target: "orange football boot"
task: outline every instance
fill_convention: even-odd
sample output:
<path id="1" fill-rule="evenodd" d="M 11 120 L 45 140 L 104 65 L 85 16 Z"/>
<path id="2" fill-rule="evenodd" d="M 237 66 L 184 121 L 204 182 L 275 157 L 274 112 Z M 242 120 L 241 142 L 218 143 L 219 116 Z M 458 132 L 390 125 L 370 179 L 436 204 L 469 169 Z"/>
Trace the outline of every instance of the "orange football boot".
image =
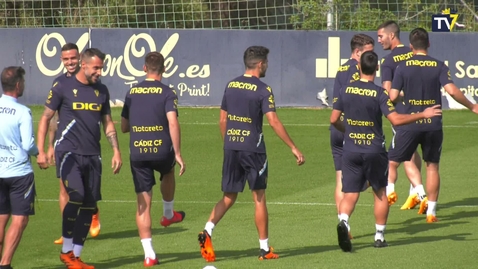
<path id="1" fill-rule="evenodd" d="M 100 232 L 101 226 L 99 218 L 99 209 L 98 209 L 97 213 L 92 216 L 92 220 L 89 232 L 91 236 L 93 238 L 98 236 Z"/>
<path id="2" fill-rule="evenodd" d="M 426 219 L 427 223 L 429 223 L 438 222 L 438 220 L 436 216 L 431 215 L 427 215 Z"/>
<path id="3" fill-rule="evenodd" d="M 260 251 L 259 260 L 277 259 L 279 258 L 279 255 L 274 253 L 273 252 L 273 248 L 271 247 L 269 247 L 269 251 L 266 252 L 265 250 L 261 249 Z"/>
<path id="4" fill-rule="evenodd" d="M 60 237 L 60 238 L 54 241 L 54 244 L 63 244 L 63 237 Z"/>
<path id="5" fill-rule="evenodd" d="M 201 250 L 201 254 L 204 259 L 208 262 L 212 262 L 215 261 L 215 255 L 212 243 L 212 241 L 211 237 L 205 229 L 204 231 L 200 232 L 198 236 L 198 239 Z"/>
<path id="6" fill-rule="evenodd" d="M 428 197 L 426 197 L 421 201 L 420 206 L 418 213 L 419 214 L 426 214 L 428 207 Z"/>
<path id="7" fill-rule="evenodd" d="M 388 198 L 389 206 L 393 205 L 398 199 L 398 197 L 396 193 L 397 192 L 393 192 L 391 193 L 387 196 Z"/>

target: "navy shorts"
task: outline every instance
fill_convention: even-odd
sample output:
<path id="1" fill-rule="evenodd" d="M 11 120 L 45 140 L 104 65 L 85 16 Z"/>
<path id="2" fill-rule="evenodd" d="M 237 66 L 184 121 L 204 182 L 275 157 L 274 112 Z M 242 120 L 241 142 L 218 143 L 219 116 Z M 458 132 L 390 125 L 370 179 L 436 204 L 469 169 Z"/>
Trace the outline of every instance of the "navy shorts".
<path id="1" fill-rule="evenodd" d="M 343 155 L 342 164 L 342 191 L 345 193 L 356 193 L 364 191 L 367 187 L 367 181 L 372 188 L 376 191 L 387 186 L 388 182 L 388 160 L 387 153 L 360 153 L 346 152 L 348 153 Z"/>
<path id="2" fill-rule="evenodd" d="M 343 133 L 339 131 L 333 126 L 331 126 L 330 133 L 330 141 L 332 154 L 335 168 L 336 171 L 342 170 L 342 155 L 343 149 L 344 133 Z"/>
<path id="3" fill-rule="evenodd" d="M 440 161 L 443 138 L 443 130 L 429 131 L 411 131 L 398 129 L 394 134 L 388 156 L 391 161 L 399 162 L 410 161 L 414 152 L 415 152 L 419 145 L 421 145 L 423 159 L 425 162 L 438 163 Z"/>
<path id="4" fill-rule="evenodd" d="M 8 214 L 24 216 L 35 215 L 34 205 L 36 192 L 34 178 L 34 173 L 30 173 L 24 176 L 5 178 L 0 178 L 0 214 Z"/>
<path id="5" fill-rule="evenodd" d="M 56 165 L 60 167 L 60 176 L 71 201 L 77 202 L 81 202 L 85 205 L 90 206 L 96 206 L 97 201 L 101 200 L 101 182 L 102 168 L 101 157 L 98 155 L 81 155 L 70 152 L 65 152 L 55 151 Z"/>
<path id="6" fill-rule="evenodd" d="M 250 190 L 261 190 L 267 188 L 268 166 L 267 155 L 264 153 L 259 153 L 242 151 L 232 150 L 224 150 L 224 155 L 222 173 L 222 191 L 225 192 L 234 193 L 243 192 L 247 180 Z"/>
<path id="7" fill-rule="evenodd" d="M 173 153 L 154 161 L 130 161 L 130 165 L 133 178 L 134 185 L 136 193 L 147 192 L 151 191 L 151 190 L 156 183 L 154 172 L 156 171 L 160 173 L 160 182 L 164 175 L 169 173 L 174 167 L 176 163 L 175 158 L 174 151 Z"/>

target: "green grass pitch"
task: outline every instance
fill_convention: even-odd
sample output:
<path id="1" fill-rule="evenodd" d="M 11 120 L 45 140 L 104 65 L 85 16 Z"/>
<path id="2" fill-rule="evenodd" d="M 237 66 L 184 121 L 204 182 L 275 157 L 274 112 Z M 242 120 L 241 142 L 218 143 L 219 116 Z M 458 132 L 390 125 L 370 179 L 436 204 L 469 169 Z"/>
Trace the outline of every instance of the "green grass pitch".
<path id="1" fill-rule="evenodd" d="M 401 211 L 400 207 L 408 195 L 409 184 L 401 167 L 396 188 L 400 199 L 391 208 L 386 234 L 390 247 L 382 249 L 373 248 L 374 231 L 373 198 L 369 190 L 362 194 L 357 207 L 350 221 L 354 249 L 354 253 L 343 253 L 337 245 L 336 226 L 338 221 L 334 201 L 335 177 L 329 143 L 328 121 L 331 110 L 283 109 L 277 110 L 279 115 L 296 144 L 306 157 L 306 165 L 298 167 L 289 149 L 274 134 L 269 126 L 264 126 L 265 138 L 269 159 L 268 201 L 269 213 L 270 244 L 280 256 L 279 260 L 261 261 L 257 260 L 259 244 L 253 217 L 254 207 L 248 187 L 238 198 L 238 202 L 215 228 L 213 238 L 217 259 L 213 265 L 220 269 L 247 268 L 474 268 L 478 251 L 477 218 L 478 201 L 476 183 L 477 168 L 476 163 L 478 119 L 469 111 L 444 111 L 444 144 L 440 170 L 442 181 L 437 214 L 440 222 L 427 224 L 423 215 L 418 215 L 416 210 Z M 175 209 L 187 211 L 184 222 L 164 228 L 158 224 L 162 214 L 162 203 L 158 185 L 154 187 L 153 222 L 153 244 L 161 263 L 158 268 L 202 268 L 208 264 L 201 257 L 196 236 L 203 228 L 213 206 L 221 196 L 222 143 L 218 126 L 219 108 L 180 108 L 180 120 L 182 131 L 182 153 L 188 168 L 184 176 L 177 178 Z M 99 204 L 102 229 L 99 236 L 86 242 L 81 259 L 100 268 L 143 268 L 144 255 L 135 223 L 135 195 L 129 167 L 128 148 L 129 136 L 120 133 L 119 138 L 124 163 L 120 174 L 113 176 L 110 163 L 112 152 L 106 140 L 102 138 L 103 154 L 103 177 L 102 188 L 103 200 Z M 32 217 L 12 263 L 15 269 L 51 268 L 65 268 L 58 258 L 62 246 L 52 244 L 61 234 L 61 221 L 58 203 L 59 183 L 55 176 L 55 169 L 42 170 L 34 163 L 37 192 L 36 215 Z M 36 126 L 43 107 L 32 107 Z M 390 124 L 384 120 L 388 145 L 391 137 Z M 120 121 L 120 109 L 113 109 L 113 120 Z"/>

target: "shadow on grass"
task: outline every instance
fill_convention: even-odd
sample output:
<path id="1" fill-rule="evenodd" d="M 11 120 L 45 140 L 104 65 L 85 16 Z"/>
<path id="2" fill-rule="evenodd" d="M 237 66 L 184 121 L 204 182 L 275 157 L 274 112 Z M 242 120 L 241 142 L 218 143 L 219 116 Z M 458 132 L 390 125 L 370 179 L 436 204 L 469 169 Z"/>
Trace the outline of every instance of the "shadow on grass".
<path id="1" fill-rule="evenodd" d="M 428 243 L 446 240 L 459 241 L 467 241 L 472 239 L 466 239 L 466 237 L 472 235 L 471 233 L 459 233 L 461 234 L 456 234 L 441 236 L 417 236 L 402 238 L 388 242 L 389 246 L 390 247 L 407 245 L 408 246 L 413 244 L 422 243 Z M 362 244 L 355 246 L 352 247 L 356 250 L 373 247 L 373 244 Z"/>
<path id="2" fill-rule="evenodd" d="M 478 207 L 478 197 L 470 197 L 457 201 L 453 201 L 446 203 L 442 204 L 438 204 L 438 208 L 442 207 L 446 208 L 455 207 L 467 207 L 467 206 L 471 208 L 474 207 Z"/>
<path id="3" fill-rule="evenodd" d="M 133 230 L 128 230 L 115 232 L 105 233 L 101 233 L 98 237 L 94 238 L 88 237 L 88 240 L 96 241 L 97 240 L 119 239 L 138 237 L 139 239 L 139 234 L 137 229 L 131 229 Z M 188 230 L 182 227 L 171 227 L 163 228 L 165 227 L 160 227 L 158 228 L 152 228 L 152 234 L 153 236 L 157 235 L 168 234 L 177 233 L 186 231 Z"/>

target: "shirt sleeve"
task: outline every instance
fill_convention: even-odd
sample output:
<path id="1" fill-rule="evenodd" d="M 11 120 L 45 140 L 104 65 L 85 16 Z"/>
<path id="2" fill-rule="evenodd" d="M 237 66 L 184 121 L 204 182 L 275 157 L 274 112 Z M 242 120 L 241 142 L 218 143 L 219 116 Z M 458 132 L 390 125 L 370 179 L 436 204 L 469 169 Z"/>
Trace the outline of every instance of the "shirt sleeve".
<path id="1" fill-rule="evenodd" d="M 346 84 L 350 83 L 351 82 L 356 81 L 360 79 L 360 69 L 358 65 L 358 64 L 354 65 L 351 65 L 350 70 L 349 68 L 348 76 Z"/>
<path id="2" fill-rule="evenodd" d="M 227 88 L 224 92 L 221 104 L 221 110 L 227 111 L 227 107 L 226 94 Z"/>
<path id="3" fill-rule="evenodd" d="M 379 98 L 380 108 L 384 116 L 387 117 L 390 113 L 395 112 L 395 107 L 391 100 L 390 99 L 385 89 L 382 89 L 382 93 L 381 93 Z"/>
<path id="4" fill-rule="evenodd" d="M 63 99 L 63 97 L 61 89 L 61 85 L 59 82 L 55 82 L 50 90 L 47 99 L 45 103 L 45 106 L 54 111 L 57 111 L 61 107 Z"/>
<path id="5" fill-rule="evenodd" d="M 101 111 L 101 115 L 107 115 L 111 114 L 110 97 L 109 91 L 107 87 L 105 86 L 104 85 L 106 93 L 106 98 L 104 103 L 103 104 Z"/>
<path id="6" fill-rule="evenodd" d="M 333 108 L 334 110 L 338 110 L 343 112 L 344 111 L 343 106 L 343 101 L 341 89 L 337 91 L 338 92 L 334 95 L 333 102 Z"/>
<path id="7" fill-rule="evenodd" d="M 401 65 L 397 66 L 395 72 L 392 82 L 392 89 L 402 90 L 404 85 L 404 81 L 402 72 L 403 68 L 400 68 L 400 66 Z"/>
<path id="8" fill-rule="evenodd" d="M 439 79 L 441 86 L 444 86 L 450 83 L 454 83 L 452 79 L 450 71 L 448 67 L 444 64 L 443 64 L 441 68 L 440 73 Z"/>
<path id="9" fill-rule="evenodd" d="M 168 94 L 168 95 L 165 102 L 165 113 L 172 112 L 176 112 L 176 115 L 178 111 L 177 109 L 178 99 L 176 94 L 174 90 L 171 90 Z"/>
<path id="10" fill-rule="evenodd" d="M 393 66 L 388 65 L 388 62 L 384 59 L 383 58 L 382 64 L 380 68 L 380 74 L 382 79 L 382 83 L 386 81 L 388 81 L 392 82 L 393 80 Z"/>
<path id="11" fill-rule="evenodd" d="M 275 112 L 276 110 L 274 96 L 272 89 L 270 86 L 267 86 L 264 91 L 266 93 L 265 94 L 261 101 L 261 109 L 264 115 L 265 114 L 269 112 Z"/>
<path id="12" fill-rule="evenodd" d="M 29 155 L 34 156 L 38 155 L 39 152 L 37 147 L 35 143 L 35 139 L 33 131 L 33 124 L 31 110 L 27 108 L 26 108 L 20 119 L 20 128 L 21 142 L 23 150 L 25 150 Z"/>
<path id="13" fill-rule="evenodd" d="M 342 87 L 340 76 L 340 74 L 341 73 L 337 72 L 337 75 L 334 81 L 333 92 L 333 96 L 335 97 L 339 92 Z"/>
<path id="14" fill-rule="evenodd" d="M 131 104 L 129 103 L 131 103 L 131 99 L 129 98 L 128 93 L 125 97 L 125 101 L 122 109 L 121 116 L 122 118 L 129 119 L 129 108 Z"/>

